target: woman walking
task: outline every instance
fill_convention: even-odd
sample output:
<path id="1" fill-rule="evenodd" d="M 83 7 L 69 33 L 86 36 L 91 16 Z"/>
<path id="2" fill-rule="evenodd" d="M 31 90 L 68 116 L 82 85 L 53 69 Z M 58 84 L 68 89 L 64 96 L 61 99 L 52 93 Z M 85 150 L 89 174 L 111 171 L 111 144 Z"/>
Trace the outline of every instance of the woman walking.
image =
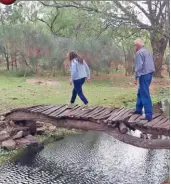
<path id="1" fill-rule="evenodd" d="M 86 106 L 87 104 L 88 106 L 88 101 L 84 95 L 82 90 L 82 86 L 87 78 L 88 84 L 90 81 L 90 70 L 87 64 L 84 59 L 75 52 L 70 52 L 69 51 L 68 56 L 70 63 L 71 80 L 70 82 L 71 86 L 73 83 L 74 87 L 72 93 L 72 95 L 70 103 L 73 104 L 75 102 L 76 98 L 77 94 Z"/>

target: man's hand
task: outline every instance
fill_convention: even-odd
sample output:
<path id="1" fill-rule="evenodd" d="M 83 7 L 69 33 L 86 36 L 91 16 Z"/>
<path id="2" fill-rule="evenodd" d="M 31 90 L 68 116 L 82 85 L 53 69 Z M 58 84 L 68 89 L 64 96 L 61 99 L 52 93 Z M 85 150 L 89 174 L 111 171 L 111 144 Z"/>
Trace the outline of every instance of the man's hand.
<path id="1" fill-rule="evenodd" d="M 90 83 L 90 79 L 87 79 L 87 83 L 91 84 Z"/>
<path id="2" fill-rule="evenodd" d="M 72 81 L 70 81 L 70 85 L 72 85 Z"/>
<path id="3" fill-rule="evenodd" d="M 137 85 L 137 80 L 134 80 L 134 84 Z"/>

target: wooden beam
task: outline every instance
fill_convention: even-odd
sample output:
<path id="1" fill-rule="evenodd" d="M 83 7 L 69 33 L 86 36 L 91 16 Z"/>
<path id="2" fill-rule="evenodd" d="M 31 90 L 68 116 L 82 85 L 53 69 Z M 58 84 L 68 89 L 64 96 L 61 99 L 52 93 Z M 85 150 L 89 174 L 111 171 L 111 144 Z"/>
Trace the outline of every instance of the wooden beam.
<path id="1" fill-rule="evenodd" d="M 148 139 L 144 139 L 132 136 L 133 135 L 123 134 L 121 133 L 117 130 L 109 130 L 105 132 L 112 136 L 118 140 L 123 142 L 127 144 L 133 145 L 134 146 L 143 148 L 148 149 L 170 149 L 170 139 L 163 139 L 165 140 L 157 139 L 151 139 L 153 140 Z"/>
<path id="2" fill-rule="evenodd" d="M 17 111 L 19 112 L 11 112 L 13 113 L 7 115 L 6 117 L 8 120 L 19 121 L 23 120 L 30 121 L 38 121 L 49 122 L 56 126 L 57 127 L 61 127 L 69 129 L 75 128 L 73 129 L 76 129 L 97 131 L 101 131 L 106 133 L 112 136 L 118 140 L 131 145 L 138 147 L 149 149 L 170 149 L 170 139 L 163 139 L 165 140 L 157 139 L 151 139 L 153 140 L 148 139 L 144 139 L 136 137 L 126 134 L 122 134 L 118 128 L 114 127 L 110 127 L 106 124 L 102 123 L 98 123 L 82 120 L 76 120 L 67 118 L 65 119 L 58 119 L 50 117 L 46 116 L 48 115 L 43 115 L 39 113 L 21 112 Z"/>

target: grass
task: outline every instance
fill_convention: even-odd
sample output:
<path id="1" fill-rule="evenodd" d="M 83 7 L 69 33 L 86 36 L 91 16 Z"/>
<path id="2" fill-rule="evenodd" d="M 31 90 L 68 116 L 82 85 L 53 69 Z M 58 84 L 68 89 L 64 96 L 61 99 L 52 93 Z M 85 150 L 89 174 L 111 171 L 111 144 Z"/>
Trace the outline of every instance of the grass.
<path id="1" fill-rule="evenodd" d="M 0 71 L 0 105 L 1 103 L 0 113 L 2 113 L 13 108 L 29 106 L 40 104 L 62 104 L 69 103 L 72 90 L 72 88 L 69 84 L 69 77 L 65 77 L 51 78 L 56 81 L 60 84 L 56 86 L 49 86 L 32 83 L 28 83 L 26 80 L 29 78 L 20 77 L 22 78 L 16 77 L 9 73 Z M 92 80 L 91 84 L 85 84 L 83 88 L 84 88 L 84 92 L 90 103 L 90 105 L 94 105 L 111 106 L 119 107 L 123 106 L 128 107 L 134 107 L 136 98 L 136 94 L 137 90 L 135 86 L 132 84 L 133 78 L 127 77 L 121 78 L 113 76 L 107 78 L 101 77 L 103 78 L 97 77 L 96 79 Z M 166 89 L 161 86 L 156 95 L 152 95 L 153 102 L 156 102 L 160 100 L 162 95 L 158 95 L 161 91 Z M 78 97 L 75 103 L 82 104 L 82 103 Z M 127 85 L 130 84 L 130 87 Z"/>
<path id="2" fill-rule="evenodd" d="M 14 77 L 4 72 L 0 74 L 0 96 L 1 96 L 0 100 L 1 108 L 0 112 L 8 110 L 13 108 L 26 106 L 30 106 L 38 104 L 60 104 L 69 103 L 72 90 L 72 87 L 69 85 L 68 78 L 64 77 L 56 78 L 54 80 L 59 82 L 60 85 L 56 86 L 46 86 L 37 84 L 33 84 L 26 82 L 26 78 L 22 77 L 23 78 Z M 125 98 L 131 100 L 131 101 L 135 99 L 136 88 L 132 88 L 125 90 L 124 87 L 118 87 L 113 85 L 111 79 L 105 79 L 103 80 L 95 80 L 90 84 L 84 84 L 84 91 L 91 105 L 117 106 L 123 106 L 124 104 Z M 78 97 L 75 103 L 82 104 L 82 103 Z"/>

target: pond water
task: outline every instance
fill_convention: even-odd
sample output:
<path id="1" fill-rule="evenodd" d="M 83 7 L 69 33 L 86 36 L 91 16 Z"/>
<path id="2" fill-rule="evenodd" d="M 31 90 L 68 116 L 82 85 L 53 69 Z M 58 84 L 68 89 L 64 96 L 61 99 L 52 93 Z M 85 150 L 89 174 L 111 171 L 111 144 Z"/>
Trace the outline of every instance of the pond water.
<path id="1" fill-rule="evenodd" d="M 150 150 L 139 148 L 119 142 L 107 134 L 94 132 L 87 132 L 85 133 L 67 136 L 62 140 L 49 144 L 42 150 L 36 154 L 32 153 L 32 151 L 26 153 L 18 160 L 14 162 L 9 162 L 0 167 L 0 184 L 161 184 L 161 182 L 169 176 L 169 150 Z"/>
<path id="2" fill-rule="evenodd" d="M 62 140 L 49 144 L 42 150 L 36 153 L 31 149 L 22 156 L 22 157 L 15 161 L 11 161 L 0 167 L 0 184 L 160 184 L 169 176 L 170 164 L 170 154 L 169 150 L 149 150 L 135 147 L 121 142 L 106 134 L 97 132 L 85 132 L 85 133 L 67 136 Z M 155 112 L 160 112 L 164 111 L 164 115 L 169 116 L 169 109 L 170 105 L 166 100 L 161 103 L 158 103 L 154 108 Z M 137 135 L 141 132 L 135 132 Z"/>

